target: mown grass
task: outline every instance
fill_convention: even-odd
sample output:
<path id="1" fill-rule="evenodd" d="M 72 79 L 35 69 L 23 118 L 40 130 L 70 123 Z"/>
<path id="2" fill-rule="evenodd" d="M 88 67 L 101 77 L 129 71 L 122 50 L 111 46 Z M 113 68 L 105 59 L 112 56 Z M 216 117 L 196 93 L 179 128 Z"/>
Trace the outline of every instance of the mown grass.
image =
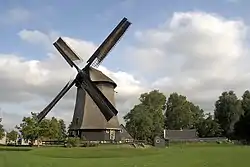
<path id="1" fill-rule="evenodd" d="M 188 144 L 186 145 L 174 145 L 169 148 L 163 149 L 147 148 L 149 149 L 142 149 L 110 147 L 84 148 L 32 148 L 34 149 L 26 148 L 14 148 L 0 147 L 0 167 L 72 167 L 107 167 L 173 167 L 204 167 L 202 166 L 211 167 L 233 167 L 238 166 L 240 167 L 249 166 L 250 162 L 250 147 L 244 146 L 209 144 Z"/>

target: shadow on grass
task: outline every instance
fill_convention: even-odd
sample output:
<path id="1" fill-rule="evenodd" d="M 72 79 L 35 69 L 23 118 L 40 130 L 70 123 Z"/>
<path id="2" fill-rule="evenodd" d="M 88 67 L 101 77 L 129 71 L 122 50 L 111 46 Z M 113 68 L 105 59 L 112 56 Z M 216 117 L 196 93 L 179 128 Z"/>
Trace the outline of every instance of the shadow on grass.
<path id="1" fill-rule="evenodd" d="M 30 151 L 33 149 L 29 148 L 25 148 L 11 147 L 0 147 L 0 152 L 3 151 L 16 151 L 14 152 L 19 151 Z"/>
<path id="2" fill-rule="evenodd" d="M 73 159 L 84 158 L 122 158 L 137 157 L 155 155 L 156 155 L 162 152 L 159 150 L 152 149 L 147 150 L 131 149 L 107 149 L 103 148 L 105 149 L 64 149 L 66 150 L 58 149 L 40 149 L 36 150 L 31 154 L 35 155 L 53 158 L 69 158 Z"/>

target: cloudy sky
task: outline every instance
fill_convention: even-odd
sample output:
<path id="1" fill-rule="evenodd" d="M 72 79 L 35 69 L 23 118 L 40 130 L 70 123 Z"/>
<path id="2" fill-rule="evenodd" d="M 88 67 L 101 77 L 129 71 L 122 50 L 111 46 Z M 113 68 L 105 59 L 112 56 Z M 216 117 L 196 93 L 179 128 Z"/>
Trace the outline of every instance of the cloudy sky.
<path id="1" fill-rule="evenodd" d="M 168 95 L 173 92 L 177 92 L 186 95 L 188 99 L 199 105 L 207 112 L 212 112 L 214 108 L 214 103 L 222 91 L 234 89 L 239 97 L 250 86 L 249 47 L 249 10 L 250 1 L 244 0 L 156 0 L 152 1 L 148 0 L 93 0 L 88 2 L 79 0 L 67 1 L 52 1 L 47 0 L 21 1 L 13 0 L 5 1 L 1 0 L 0 14 L 0 115 L 3 119 L 3 124 L 7 130 L 20 123 L 23 116 L 28 116 L 31 111 L 36 112 L 41 111 L 69 80 L 74 77 L 75 73 L 53 47 L 53 43 L 60 35 L 85 61 L 97 47 L 123 17 L 127 17 L 132 23 L 126 34 L 101 65 L 99 69 L 116 81 L 118 85 L 117 89 L 116 100 L 120 121 L 123 122 L 122 118 L 133 106 L 141 93 L 154 89 L 158 89 Z M 75 87 L 61 100 L 48 116 L 56 116 L 70 122 L 73 114 L 75 93 Z"/>

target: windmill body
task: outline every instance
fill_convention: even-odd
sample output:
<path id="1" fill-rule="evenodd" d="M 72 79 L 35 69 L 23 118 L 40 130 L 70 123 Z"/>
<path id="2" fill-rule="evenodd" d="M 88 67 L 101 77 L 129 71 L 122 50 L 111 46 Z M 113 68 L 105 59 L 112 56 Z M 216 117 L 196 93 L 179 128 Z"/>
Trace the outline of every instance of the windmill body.
<path id="1" fill-rule="evenodd" d="M 93 67 L 97 67 L 105 58 L 107 55 L 119 40 L 131 24 L 127 19 L 128 18 L 123 18 L 120 22 L 87 61 L 87 65 L 82 69 L 77 66 L 74 62 L 81 59 L 66 43 L 61 37 L 53 44 L 63 57 L 70 66 L 76 69 L 78 73 L 74 80 L 69 81 L 52 101 L 38 114 L 37 119 L 39 123 L 60 100 L 75 84 L 77 91 L 74 114 L 73 116 L 72 125 L 70 129 L 73 134 L 82 137 L 86 138 L 88 140 L 102 141 L 111 140 L 119 141 L 119 123 L 117 117 L 118 112 L 115 107 L 114 92 L 115 87 L 117 86 L 115 82 L 98 70 Z"/>
<path id="2" fill-rule="evenodd" d="M 74 113 L 70 128 L 70 135 L 74 136 L 78 136 L 87 140 L 94 141 L 108 141 L 113 140 L 120 141 L 120 129 L 118 120 L 117 116 L 113 116 L 108 122 L 96 104 L 88 94 L 85 90 L 78 86 L 77 85 L 77 90 L 75 106 Z M 89 69 L 90 78 L 97 87 L 111 103 L 115 107 L 115 92 L 114 90 L 117 86 L 115 82 L 107 76 L 100 71 L 94 68 Z"/>

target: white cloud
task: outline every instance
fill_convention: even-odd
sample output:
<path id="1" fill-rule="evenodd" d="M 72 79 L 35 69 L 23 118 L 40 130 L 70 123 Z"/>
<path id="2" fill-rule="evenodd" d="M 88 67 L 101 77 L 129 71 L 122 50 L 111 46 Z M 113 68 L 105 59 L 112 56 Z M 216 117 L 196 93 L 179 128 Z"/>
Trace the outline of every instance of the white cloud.
<path id="1" fill-rule="evenodd" d="M 37 44 L 47 45 L 51 43 L 52 39 L 47 35 L 37 30 L 32 31 L 24 29 L 24 30 L 21 31 L 17 34 L 21 37 L 20 38 L 30 43 Z"/>
<path id="2" fill-rule="evenodd" d="M 134 59 L 138 61 L 133 61 L 134 65 L 139 69 L 143 75 L 147 74 L 154 75 L 156 79 L 151 86 L 154 88 L 158 88 L 168 94 L 174 91 L 182 93 L 208 111 L 212 111 L 214 106 L 215 101 L 222 91 L 232 89 L 236 91 L 240 97 L 245 88 L 246 90 L 250 82 L 247 62 L 249 62 L 249 52 L 247 47 L 248 33 L 248 27 L 243 20 L 232 20 L 224 18 L 220 15 L 196 11 L 183 13 L 179 12 L 174 13 L 171 18 L 156 28 L 137 32 L 134 34 L 139 44 L 128 50 L 129 60 Z"/>
<path id="3" fill-rule="evenodd" d="M 192 12 L 188 13 L 175 13 L 171 19 L 157 29 L 149 30 L 145 32 L 137 32 L 136 36 L 143 45 L 138 49 L 131 55 L 140 59 L 142 61 L 134 61 L 139 63 L 143 62 L 143 67 L 153 66 L 157 70 L 161 66 L 166 66 L 165 62 L 169 62 L 173 57 L 177 57 L 178 68 L 181 67 L 181 70 L 198 70 L 196 69 L 210 70 L 206 72 L 211 73 L 210 68 L 216 69 L 216 73 L 214 75 L 226 74 L 220 71 L 222 66 L 226 66 L 240 57 L 245 55 L 246 51 L 244 44 L 246 36 L 247 26 L 241 21 L 235 21 L 227 20 L 217 15 L 198 12 Z M 156 63 L 151 63 L 156 61 Z"/>

